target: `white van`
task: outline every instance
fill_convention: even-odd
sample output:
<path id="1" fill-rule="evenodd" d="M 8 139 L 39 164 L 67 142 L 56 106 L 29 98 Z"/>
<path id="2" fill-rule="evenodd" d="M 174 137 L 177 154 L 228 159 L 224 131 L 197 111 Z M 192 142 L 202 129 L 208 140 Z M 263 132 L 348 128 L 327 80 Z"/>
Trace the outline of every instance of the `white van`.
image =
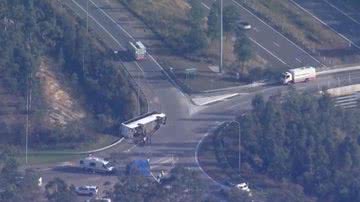
<path id="1" fill-rule="evenodd" d="M 80 167 L 85 170 L 88 171 L 96 172 L 109 173 L 113 173 L 115 170 L 114 166 L 108 161 L 105 160 L 97 157 L 90 156 L 86 158 L 81 160 L 80 161 Z"/>

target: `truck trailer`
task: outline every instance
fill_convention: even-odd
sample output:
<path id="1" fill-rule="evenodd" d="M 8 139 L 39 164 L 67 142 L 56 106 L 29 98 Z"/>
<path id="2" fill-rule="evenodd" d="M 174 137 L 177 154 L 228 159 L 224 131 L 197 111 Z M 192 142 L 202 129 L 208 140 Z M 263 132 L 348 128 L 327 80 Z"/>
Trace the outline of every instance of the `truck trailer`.
<path id="1" fill-rule="evenodd" d="M 290 69 L 287 72 L 283 73 L 282 82 L 284 84 L 297 83 L 301 82 L 305 82 L 316 79 L 316 69 L 313 67 L 312 67 L 308 66 L 310 67 L 305 67 Z"/>
<path id="2" fill-rule="evenodd" d="M 131 40 L 128 44 L 128 49 L 130 56 L 136 60 L 141 60 L 145 59 L 147 51 L 146 52 L 146 47 L 144 45 L 141 41 L 131 42 Z"/>
<path id="3" fill-rule="evenodd" d="M 125 138 L 129 140 L 133 140 L 134 143 L 141 141 L 146 141 L 147 137 L 152 135 L 155 131 L 159 129 L 160 125 L 165 125 L 167 117 L 164 113 L 152 112 L 136 117 L 121 124 L 121 133 L 124 137 Z"/>

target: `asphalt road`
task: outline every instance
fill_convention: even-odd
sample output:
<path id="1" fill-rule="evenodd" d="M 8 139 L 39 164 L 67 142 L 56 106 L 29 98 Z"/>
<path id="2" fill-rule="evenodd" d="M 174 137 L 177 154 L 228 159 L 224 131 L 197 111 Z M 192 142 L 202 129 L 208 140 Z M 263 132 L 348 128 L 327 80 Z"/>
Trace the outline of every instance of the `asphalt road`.
<path id="1" fill-rule="evenodd" d="M 171 81 L 164 72 L 162 68 L 152 56 L 150 51 L 150 55 L 145 61 L 139 62 L 124 62 L 124 65 L 135 79 L 145 93 L 148 100 L 150 110 L 158 110 L 167 114 L 168 118 L 167 125 L 163 127 L 156 133 L 152 139 L 152 144 L 142 147 L 131 145 L 125 143 L 113 149 L 118 158 L 135 159 L 140 159 L 149 158 L 153 170 L 156 174 L 158 171 L 171 168 L 174 164 L 198 169 L 198 163 L 195 156 L 198 143 L 204 135 L 212 128 L 218 125 L 222 121 L 230 120 L 237 114 L 242 111 L 250 109 L 250 102 L 252 97 L 258 93 L 262 93 L 266 96 L 269 96 L 280 91 L 286 91 L 288 87 L 282 86 L 270 86 L 253 89 L 241 90 L 241 96 L 211 105 L 202 107 L 194 106 L 190 101 Z M 96 35 L 106 43 L 114 50 L 118 50 L 125 46 L 128 40 L 132 38 L 132 32 L 128 31 L 129 24 L 124 24 L 119 18 L 120 12 L 114 12 L 114 5 L 105 0 L 90 0 L 89 19 L 89 25 Z M 102 176 L 94 174 L 90 174 L 74 172 L 74 164 L 70 165 L 62 165 L 43 167 L 39 170 L 44 178 L 45 182 L 53 177 L 58 176 L 75 185 L 88 184 L 93 184 L 102 185 L 107 181 L 116 182 L 116 176 Z M 296 85 L 298 89 L 315 91 L 325 85 L 329 86 L 348 83 L 356 83 L 360 82 L 360 76 L 357 72 L 350 74 L 337 74 L 337 76 L 330 75 L 319 78 L 316 82 L 312 82 Z M 86 0 L 64 0 L 62 1 L 78 15 L 86 20 Z M 280 35 L 275 35 L 275 31 L 274 36 L 280 44 L 286 43 L 290 48 L 286 53 L 293 51 L 294 46 Z M 312 64 L 317 63 L 299 49 L 295 48 L 294 51 L 307 59 Z M 259 30 L 268 29 L 266 25 L 259 25 Z M 258 35 L 259 41 L 262 35 Z M 284 58 L 288 57 L 284 54 Z"/>
<path id="2" fill-rule="evenodd" d="M 343 5 L 344 1 L 343 0 L 341 4 L 338 0 L 315 0 L 317 1 L 309 0 L 291 0 L 294 4 L 320 22 L 331 29 L 339 35 L 350 43 L 358 52 L 360 49 L 360 38 L 359 34 L 360 30 L 360 20 L 359 15 L 351 16 Z"/>
<path id="3" fill-rule="evenodd" d="M 229 5 L 233 6 L 238 9 L 240 14 L 240 18 L 244 21 L 248 22 L 252 25 L 252 29 L 246 32 L 249 38 L 253 43 L 253 46 L 258 53 L 263 57 L 267 59 L 271 63 L 268 65 L 280 65 L 283 67 L 292 68 L 299 67 L 307 65 L 311 65 L 317 67 L 327 66 L 326 61 L 320 61 L 279 32 L 272 27 L 252 12 L 244 7 L 239 3 L 241 1 L 231 0 L 224 0 L 224 6 Z M 203 0 L 203 2 L 206 7 L 210 8 L 214 0 Z"/>

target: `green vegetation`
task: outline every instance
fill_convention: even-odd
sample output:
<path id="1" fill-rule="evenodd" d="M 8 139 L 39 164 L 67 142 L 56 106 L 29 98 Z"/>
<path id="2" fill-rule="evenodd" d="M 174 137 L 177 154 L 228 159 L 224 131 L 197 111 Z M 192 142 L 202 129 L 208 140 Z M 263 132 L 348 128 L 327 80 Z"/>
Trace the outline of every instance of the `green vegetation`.
<path id="1" fill-rule="evenodd" d="M 325 29 L 323 25 L 314 19 L 306 13 L 297 7 L 289 1 L 277 0 L 258 0 L 254 1 L 240 1 L 243 3 L 265 20 L 270 23 L 291 39 L 311 51 L 318 49 L 325 49 L 346 48 L 346 42 L 329 29 Z"/>
<path id="2" fill-rule="evenodd" d="M 88 109 L 96 120 L 87 120 L 87 124 L 94 130 L 100 131 L 107 130 L 115 131 L 118 124 L 132 115 L 133 105 L 132 94 L 126 73 L 115 65 L 109 58 L 110 54 L 104 49 L 102 45 L 87 34 L 85 26 L 65 11 L 58 1 L 42 0 L 13 0 L 11 1 L 0 1 L 0 23 L 2 28 L 0 32 L 0 71 L 3 84 L 12 92 L 24 100 L 28 89 L 32 89 L 33 95 L 40 98 L 34 105 L 42 107 L 34 111 L 31 116 L 35 120 L 41 120 L 43 105 L 41 98 L 43 96 L 37 74 L 41 57 L 51 57 L 61 66 L 61 70 L 76 88 L 77 95 L 85 100 Z M 40 121 L 32 125 L 30 142 L 32 147 L 52 147 L 56 146 L 65 147 L 73 147 L 82 142 L 95 140 L 94 133 L 86 130 L 83 123 L 73 123 L 64 128 L 53 128 L 48 126 Z M 14 126 L 2 123 L 5 129 L 1 133 L 1 144 L 19 145 L 24 143 L 24 123 Z"/>
<path id="3" fill-rule="evenodd" d="M 73 186 L 69 187 L 68 186 L 63 180 L 59 178 L 55 178 L 54 180 L 48 182 L 45 187 L 45 193 L 47 198 L 49 202 L 65 202 L 63 201 L 70 202 L 76 202 L 76 193 L 74 192 L 74 188 Z"/>
<path id="4" fill-rule="evenodd" d="M 360 110 L 344 111 L 335 107 L 329 96 L 316 97 L 306 94 L 299 94 L 293 89 L 288 95 L 272 97 L 269 101 L 265 102 L 261 96 L 256 96 L 252 102 L 253 108 L 250 114 L 237 118 L 241 125 L 241 141 L 242 173 L 250 172 L 266 175 L 276 180 L 283 181 L 289 181 L 301 185 L 306 193 L 317 197 L 321 201 L 360 201 L 360 195 L 359 187 L 360 181 L 359 173 L 360 163 L 360 147 L 359 142 Z M 238 163 L 238 132 L 232 126 L 222 132 L 228 133 L 222 141 L 236 143 L 223 146 L 232 151 L 226 155 L 235 169 Z"/>
<path id="5" fill-rule="evenodd" d="M 249 78 L 250 76 L 254 77 L 257 75 L 249 75 L 249 66 L 248 68 L 246 64 L 252 57 L 253 53 L 251 49 L 251 43 L 249 39 L 244 34 L 242 30 L 237 30 L 236 35 L 236 40 L 234 44 L 234 52 L 240 64 L 239 72 L 242 77 L 245 78 Z"/>
<path id="6" fill-rule="evenodd" d="M 8 155 L 8 153 L 1 152 L 0 155 L 0 201 L 12 202 L 25 201 L 40 201 L 41 197 L 41 192 L 38 186 L 38 177 L 35 173 L 31 171 L 27 171 L 24 173 L 20 173 L 18 170 L 18 165 L 16 161 Z"/>
<path id="7" fill-rule="evenodd" d="M 173 1 L 163 0 L 157 1 L 135 0 L 119 0 L 122 3 L 143 20 L 174 52 L 183 54 L 196 51 L 206 46 L 206 40 L 203 23 L 204 15 L 204 9 L 201 4 L 201 0 L 192 0 L 188 3 L 180 0 Z M 191 9 L 187 8 L 190 4 Z"/>
<path id="8" fill-rule="evenodd" d="M 112 193 L 112 197 L 115 202 L 125 201 L 132 202 L 141 202 L 146 201 L 150 202 L 165 201 L 203 201 L 206 196 L 207 187 L 200 179 L 199 172 L 192 170 L 177 167 L 172 170 L 169 178 L 164 180 L 161 184 L 158 183 L 152 178 L 143 177 L 139 175 L 134 175 L 124 176 L 119 178 L 119 182 L 114 186 L 114 192 Z"/>

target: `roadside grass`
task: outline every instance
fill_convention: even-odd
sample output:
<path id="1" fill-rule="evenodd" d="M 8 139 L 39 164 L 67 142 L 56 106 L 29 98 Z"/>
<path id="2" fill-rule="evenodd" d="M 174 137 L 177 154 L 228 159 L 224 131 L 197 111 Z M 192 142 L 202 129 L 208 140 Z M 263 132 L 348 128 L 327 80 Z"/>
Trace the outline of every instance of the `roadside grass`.
<path id="1" fill-rule="evenodd" d="M 287 0 L 250 0 L 248 1 L 238 1 L 259 15 L 260 17 L 279 30 L 285 35 L 309 51 L 316 55 L 317 52 L 323 50 L 340 50 L 348 48 L 348 43 L 334 32 L 329 29 Z M 334 57 L 332 63 L 339 64 L 340 60 L 335 58 Z"/>
<path id="2" fill-rule="evenodd" d="M 189 26 L 187 20 L 187 12 L 190 7 L 186 1 L 182 0 L 173 0 L 175 1 L 163 0 L 152 1 L 142 0 L 131 1 L 123 0 L 118 0 L 129 9 L 146 24 L 155 33 L 163 40 L 166 44 L 174 49 L 178 48 L 181 49 L 181 47 L 185 45 L 182 40 L 189 30 Z"/>
<path id="3" fill-rule="evenodd" d="M 87 154 L 72 154 L 73 152 L 77 152 L 88 151 L 101 148 L 111 144 L 118 140 L 116 137 L 108 135 L 102 135 L 94 142 L 89 142 L 79 145 L 79 147 L 73 150 L 69 149 L 54 148 L 53 150 L 35 150 L 33 149 L 29 150 L 28 159 L 28 163 L 31 165 L 54 163 L 72 160 L 84 157 Z M 25 152 L 22 152 L 15 155 L 16 160 L 22 165 L 25 165 Z"/>
<path id="4" fill-rule="evenodd" d="M 129 27 L 136 33 L 146 35 L 143 40 L 159 62 L 165 69 L 188 94 L 198 93 L 209 90 L 240 85 L 245 83 L 236 80 L 233 71 L 225 67 L 237 67 L 236 62 L 236 58 L 233 53 L 233 34 L 226 34 L 224 46 L 224 65 L 226 74 L 219 74 L 216 70 L 220 60 L 220 49 L 219 40 L 209 41 L 209 46 L 204 50 L 188 54 L 183 53 L 179 54 L 176 53 L 176 46 L 169 41 L 181 42 L 189 28 L 187 13 L 190 8 L 187 2 L 183 0 L 178 0 L 174 1 L 166 0 L 153 1 L 144 3 L 144 0 L 134 1 L 131 3 L 126 3 L 126 0 L 114 0 L 123 4 L 130 12 L 129 16 L 135 14 L 145 25 L 141 26 L 133 20 L 132 23 L 138 25 Z M 266 68 L 267 61 L 255 53 L 253 58 L 248 64 L 249 68 L 254 69 L 261 69 Z M 190 75 L 186 75 L 186 69 L 196 68 L 197 72 L 195 76 Z M 142 31 L 149 28 L 152 30 L 152 35 L 148 32 Z M 158 38 L 157 43 L 152 39 Z"/>
<path id="5" fill-rule="evenodd" d="M 67 161 L 78 159 L 85 157 L 87 155 L 83 155 L 65 154 L 49 154 L 43 153 L 45 154 L 29 154 L 28 157 L 28 163 L 27 165 L 38 165 L 45 164 L 58 163 L 62 162 Z M 22 155 L 16 155 L 15 158 L 20 165 L 26 165 L 26 162 L 25 154 L 20 154 Z"/>

